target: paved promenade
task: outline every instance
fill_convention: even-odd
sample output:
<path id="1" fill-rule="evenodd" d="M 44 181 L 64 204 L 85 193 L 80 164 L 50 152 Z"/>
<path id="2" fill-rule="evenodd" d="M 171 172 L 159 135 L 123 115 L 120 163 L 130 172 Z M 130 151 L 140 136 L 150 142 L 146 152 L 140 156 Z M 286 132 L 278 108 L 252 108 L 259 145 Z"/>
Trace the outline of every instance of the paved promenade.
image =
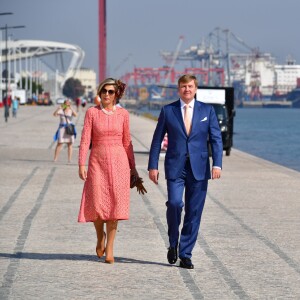
<path id="1" fill-rule="evenodd" d="M 74 146 L 73 163 L 67 164 L 67 148 L 63 149 L 58 162 L 53 162 L 54 147 L 53 138 L 59 119 L 52 116 L 55 107 L 26 107 L 19 108 L 17 120 L 10 117 L 8 123 L 4 122 L 3 109 L 0 109 L 0 274 L 1 282 L 0 299 L 223 299 L 300 299 L 300 173 L 257 158 L 234 149 L 230 157 L 225 156 L 222 177 L 220 181 L 211 181 L 201 224 L 201 232 L 193 253 L 194 270 L 188 270 L 169 265 L 166 256 L 168 244 L 165 214 L 165 204 L 167 195 L 163 169 L 163 156 L 160 163 L 160 181 L 157 187 L 148 180 L 147 166 L 148 152 L 156 122 L 131 113 L 131 127 L 138 171 L 144 179 L 148 194 L 141 196 L 131 189 L 131 201 L 130 220 L 119 223 L 115 247 L 115 264 L 109 265 L 95 256 L 96 235 L 92 223 L 78 224 L 77 219 L 83 183 L 78 177 L 77 158 L 84 113 L 80 112 L 75 121 L 79 133 Z"/>

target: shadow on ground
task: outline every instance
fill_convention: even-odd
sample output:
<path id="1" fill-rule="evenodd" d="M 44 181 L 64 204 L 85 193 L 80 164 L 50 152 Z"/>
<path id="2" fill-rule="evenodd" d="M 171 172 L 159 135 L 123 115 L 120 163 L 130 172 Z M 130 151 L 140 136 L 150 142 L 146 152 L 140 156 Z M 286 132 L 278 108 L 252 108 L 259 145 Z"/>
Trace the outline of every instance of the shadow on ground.
<path id="1" fill-rule="evenodd" d="M 19 259 L 42 260 L 66 260 L 83 261 L 87 261 L 104 262 L 104 257 L 102 261 L 102 259 L 98 259 L 95 255 L 73 254 L 48 253 L 38 253 L 22 252 L 18 252 L 14 254 L 8 253 L 0 253 L 0 259 L 7 258 L 12 260 L 15 259 Z M 156 262 L 135 259 L 122 257 L 115 257 L 115 262 L 118 263 L 140 264 L 149 265 L 155 265 L 166 266 L 170 267 L 170 265 L 168 264 Z"/>

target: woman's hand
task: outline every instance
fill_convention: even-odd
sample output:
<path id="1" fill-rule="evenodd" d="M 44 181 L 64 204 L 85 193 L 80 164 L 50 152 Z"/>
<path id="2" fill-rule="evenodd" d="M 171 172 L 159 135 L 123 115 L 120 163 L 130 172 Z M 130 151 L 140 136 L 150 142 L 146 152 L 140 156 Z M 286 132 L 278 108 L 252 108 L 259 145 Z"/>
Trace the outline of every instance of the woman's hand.
<path id="1" fill-rule="evenodd" d="M 58 111 L 62 108 L 60 106 L 54 111 L 53 116 L 57 116 Z"/>
<path id="2" fill-rule="evenodd" d="M 86 181 L 87 177 L 87 174 L 85 166 L 83 165 L 84 166 L 79 166 L 79 175 L 80 179 L 81 179 L 85 181 Z"/>
<path id="3" fill-rule="evenodd" d="M 77 113 L 75 112 L 71 106 L 70 105 L 70 109 L 71 111 L 73 116 L 76 117 L 77 117 Z"/>
<path id="4" fill-rule="evenodd" d="M 137 168 L 134 168 L 130 170 L 130 174 L 131 176 L 134 175 L 137 177 L 139 177 L 139 175 L 136 169 Z"/>
<path id="5" fill-rule="evenodd" d="M 132 188 L 135 186 L 136 187 L 139 194 L 143 194 L 143 195 L 148 192 L 147 191 L 144 186 L 143 183 L 143 179 L 141 177 L 140 178 L 138 173 L 136 169 L 137 168 L 134 168 L 130 170 L 130 174 L 131 176 L 135 176 L 135 178 L 134 185 L 129 186 Z"/>

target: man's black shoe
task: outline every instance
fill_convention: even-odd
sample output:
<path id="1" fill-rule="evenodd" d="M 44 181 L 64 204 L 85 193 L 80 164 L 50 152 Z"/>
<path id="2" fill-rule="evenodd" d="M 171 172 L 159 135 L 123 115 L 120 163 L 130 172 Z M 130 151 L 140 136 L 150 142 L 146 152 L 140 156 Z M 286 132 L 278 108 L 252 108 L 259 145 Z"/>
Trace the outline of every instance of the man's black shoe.
<path id="1" fill-rule="evenodd" d="M 168 249 L 167 258 L 169 263 L 171 264 L 175 264 L 178 258 L 177 249 L 177 247 L 169 247 Z"/>
<path id="2" fill-rule="evenodd" d="M 190 258 L 180 258 L 180 267 L 183 268 L 190 269 L 194 269 L 194 264 L 193 266 L 192 262 Z"/>

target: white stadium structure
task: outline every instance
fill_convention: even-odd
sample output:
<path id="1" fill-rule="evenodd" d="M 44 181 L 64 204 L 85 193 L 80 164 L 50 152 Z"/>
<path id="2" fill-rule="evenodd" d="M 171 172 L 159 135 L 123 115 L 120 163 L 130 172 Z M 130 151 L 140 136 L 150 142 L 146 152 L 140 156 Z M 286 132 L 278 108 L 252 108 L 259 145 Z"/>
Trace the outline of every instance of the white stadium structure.
<path id="1" fill-rule="evenodd" d="M 85 55 L 83 50 L 79 47 L 75 45 L 57 42 L 38 40 L 2 40 L 0 43 L 0 86 L 2 91 L 8 89 L 9 93 L 17 89 L 17 82 L 19 82 L 19 89 L 23 89 L 27 90 L 27 97 L 32 99 L 32 82 L 34 81 L 39 84 L 43 84 L 44 90 L 46 86 L 51 95 L 51 99 L 61 95 L 62 87 L 67 79 L 74 76 L 81 66 Z M 26 86 L 22 87 L 22 81 L 19 81 L 21 77 L 29 78 L 25 82 Z M 5 74 L 6 67 L 8 71 Z M 60 67 L 57 66 L 59 61 Z M 6 74 L 7 76 L 7 84 L 6 81 Z"/>

